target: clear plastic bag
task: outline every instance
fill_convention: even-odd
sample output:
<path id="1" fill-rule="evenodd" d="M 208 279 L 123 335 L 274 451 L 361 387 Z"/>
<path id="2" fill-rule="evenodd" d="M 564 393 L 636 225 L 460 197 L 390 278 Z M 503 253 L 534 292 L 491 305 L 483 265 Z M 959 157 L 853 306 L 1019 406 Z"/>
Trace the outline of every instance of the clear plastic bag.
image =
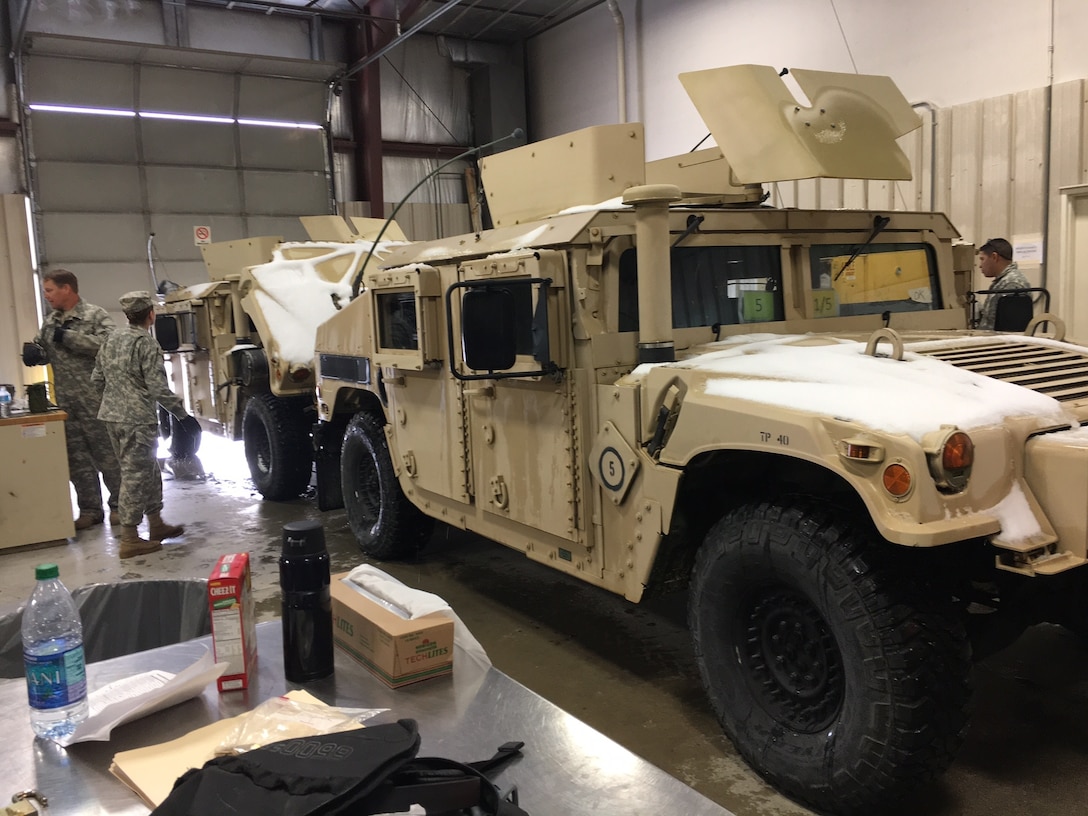
<path id="1" fill-rule="evenodd" d="M 320 734 L 334 733 L 359 727 L 363 722 L 389 709 L 366 709 L 335 707 L 317 703 L 307 703 L 281 696 L 267 700 L 246 714 L 237 718 L 237 724 L 220 742 L 215 752 L 218 756 L 242 753 L 276 741 Z"/>

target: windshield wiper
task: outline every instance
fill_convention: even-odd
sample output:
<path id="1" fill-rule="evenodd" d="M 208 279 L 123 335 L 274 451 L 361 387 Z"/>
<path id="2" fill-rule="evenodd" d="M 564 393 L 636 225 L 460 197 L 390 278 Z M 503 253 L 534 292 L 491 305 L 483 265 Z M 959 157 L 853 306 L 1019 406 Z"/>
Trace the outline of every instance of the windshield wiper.
<path id="1" fill-rule="evenodd" d="M 864 250 L 868 248 L 873 241 L 890 223 L 890 217 L 879 215 L 875 215 L 873 223 L 873 227 L 869 235 L 865 241 L 855 249 L 844 265 L 835 276 L 833 280 L 837 281 L 850 265 Z"/>

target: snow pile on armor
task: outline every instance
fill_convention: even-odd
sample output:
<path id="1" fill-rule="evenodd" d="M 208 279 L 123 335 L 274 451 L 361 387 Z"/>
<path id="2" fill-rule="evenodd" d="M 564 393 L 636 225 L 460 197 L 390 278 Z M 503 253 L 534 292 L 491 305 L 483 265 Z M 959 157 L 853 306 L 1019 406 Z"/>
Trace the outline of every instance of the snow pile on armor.
<path id="1" fill-rule="evenodd" d="M 865 355 L 865 344 L 847 340 L 794 336 L 751 335 L 716 344 L 723 349 L 671 365 L 698 369 L 707 373 L 706 394 L 795 408 L 854 421 L 883 432 L 907 434 L 919 441 L 927 433 L 950 423 L 964 430 L 995 425 L 1010 417 L 1033 416 L 1055 425 L 1071 422 L 1057 401 L 1039 393 L 955 367 L 947 363 L 907 351 L 903 361 Z"/>
<path id="2" fill-rule="evenodd" d="M 251 273 L 256 285 L 253 295 L 273 334 L 280 359 L 290 365 L 312 366 L 315 350 L 316 327 L 330 318 L 351 300 L 353 279 L 373 246 L 371 242 L 359 241 L 351 244 L 316 242 L 285 243 L 274 251 L 272 261 L 252 268 Z M 343 256 L 353 256 L 341 277 L 331 277 L 329 270 L 345 268 L 343 264 L 328 263 Z M 325 248 L 328 252 L 305 258 L 290 258 L 293 250 L 318 250 Z M 391 245 L 384 242 L 374 250 L 374 261 Z"/>

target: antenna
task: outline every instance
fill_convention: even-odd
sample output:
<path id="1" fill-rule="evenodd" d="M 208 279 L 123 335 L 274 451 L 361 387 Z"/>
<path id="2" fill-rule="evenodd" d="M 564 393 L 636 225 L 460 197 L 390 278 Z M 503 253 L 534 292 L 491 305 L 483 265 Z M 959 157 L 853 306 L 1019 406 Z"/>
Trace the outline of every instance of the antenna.
<path id="1" fill-rule="evenodd" d="M 395 218 L 401 208 L 414 193 L 425 183 L 452 163 L 509 140 L 519 140 L 525 137 L 524 131 L 519 127 L 507 135 L 482 145 L 471 148 L 441 164 L 421 179 L 399 202 L 385 221 L 381 229 L 375 238 L 352 284 L 352 299 L 358 295 L 363 273 L 388 226 Z"/>

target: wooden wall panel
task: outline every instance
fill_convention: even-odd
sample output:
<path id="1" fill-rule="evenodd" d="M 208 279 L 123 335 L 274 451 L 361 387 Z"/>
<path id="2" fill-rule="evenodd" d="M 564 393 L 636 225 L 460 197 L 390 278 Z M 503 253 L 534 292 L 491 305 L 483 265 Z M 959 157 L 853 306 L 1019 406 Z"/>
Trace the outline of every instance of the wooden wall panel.
<path id="1" fill-rule="evenodd" d="M 977 230 L 979 207 L 981 172 L 979 157 L 982 138 L 982 103 L 974 102 L 952 108 L 951 141 L 948 214 L 953 223 L 965 240 L 975 242 L 978 237 Z"/>
<path id="2" fill-rule="evenodd" d="M 1062 305 L 1060 294 L 1063 288 L 1062 275 L 1077 274 L 1079 280 L 1088 274 L 1088 270 L 1062 269 L 1062 216 L 1060 194 L 1060 188 L 1084 183 L 1088 178 L 1085 173 L 1085 80 L 1075 80 L 1054 86 L 1051 100 L 1050 179 L 1048 202 L 1047 255 L 1047 267 L 1044 272 L 1046 286 L 1052 293 L 1052 311 L 1064 317 L 1073 304 Z"/>
<path id="3" fill-rule="evenodd" d="M 1046 129 L 1046 90 L 1042 88 L 1020 93 L 1015 96 L 1015 118 L 1011 159 L 1012 177 L 1010 234 L 1022 236 L 1041 235 L 1043 225 L 1044 195 L 1046 189 L 1044 144 Z"/>
<path id="4" fill-rule="evenodd" d="M 1012 97 L 1007 95 L 982 101 L 979 125 L 979 136 L 981 147 L 978 172 L 979 182 L 978 208 L 974 222 L 972 239 L 977 246 L 990 237 L 1011 235 L 1009 219 L 1011 187 Z"/>

